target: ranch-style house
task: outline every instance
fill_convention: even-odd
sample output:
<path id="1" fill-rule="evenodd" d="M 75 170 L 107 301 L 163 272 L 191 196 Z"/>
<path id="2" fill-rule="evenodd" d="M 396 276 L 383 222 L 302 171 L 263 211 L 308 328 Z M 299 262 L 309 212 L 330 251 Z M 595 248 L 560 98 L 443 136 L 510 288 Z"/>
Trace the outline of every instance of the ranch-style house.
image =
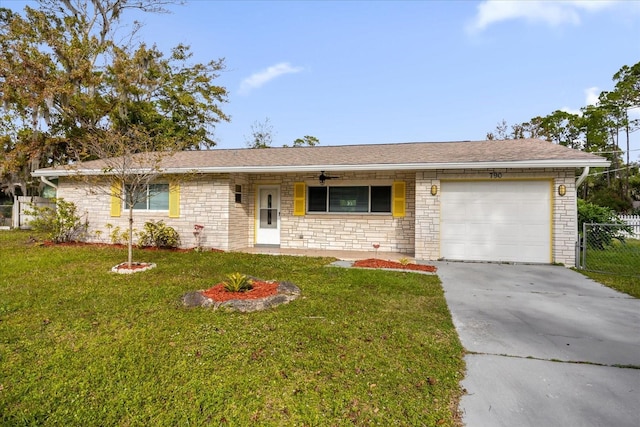
<path id="1" fill-rule="evenodd" d="M 575 264 L 577 236 L 576 188 L 592 167 L 606 167 L 610 162 L 599 156 L 536 139 L 517 140 L 403 143 L 256 149 L 220 149 L 178 152 L 161 160 L 162 178 L 150 184 L 151 198 L 135 206 L 135 227 L 140 229 L 146 220 L 161 220 L 178 230 L 184 247 L 195 246 L 193 231 L 196 224 L 204 226 L 201 237 L 203 245 L 229 251 L 261 246 L 295 249 L 369 251 L 376 242 L 381 251 L 402 253 L 420 260 L 454 260 Z M 106 191 L 96 191 L 75 175 L 105 175 L 104 161 L 97 160 L 70 166 L 40 169 L 32 174 L 55 187 L 57 197 L 73 202 L 88 220 L 91 238 L 108 235 L 108 226 L 127 228 L 127 214 L 121 200 L 107 194 L 126 190 L 116 185 Z"/>

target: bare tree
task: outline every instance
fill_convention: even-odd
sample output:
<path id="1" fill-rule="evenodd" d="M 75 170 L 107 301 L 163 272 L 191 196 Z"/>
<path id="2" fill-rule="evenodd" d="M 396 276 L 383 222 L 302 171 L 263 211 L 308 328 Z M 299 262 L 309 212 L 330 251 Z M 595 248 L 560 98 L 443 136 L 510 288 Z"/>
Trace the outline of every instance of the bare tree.
<path id="1" fill-rule="evenodd" d="M 274 136 L 273 128 L 268 117 L 263 122 L 255 121 L 251 126 L 251 137 L 245 137 L 245 143 L 248 148 L 257 149 L 270 148 L 273 141 L 273 134 Z"/>
<path id="2" fill-rule="evenodd" d="M 157 194 L 153 184 L 165 183 L 169 177 L 163 172 L 163 162 L 175 154 L 178 150 L 153 151 L 147 150 L 156 143 L 153 138 L 146 129 L 138 126 L 132 126 L 125 132 L 119 132 L 108 130 L 89 133 L 84 144 L 84 149 L 100 159 L 91 162 L 74 164 L 66 168 L 72 172 L 71 179 L 86 184 L 88 191 L 93 194 L 100 194 L 111 198 L 112 202 L 116 201 L 120 207 L 124 207 L 128 213 L 127 264 L 131 266 L 133 259 L 133 241 L 134 207 L 141 203 L 145 203 Z M 169 193 L 173 190 L 169 182 Z"/>

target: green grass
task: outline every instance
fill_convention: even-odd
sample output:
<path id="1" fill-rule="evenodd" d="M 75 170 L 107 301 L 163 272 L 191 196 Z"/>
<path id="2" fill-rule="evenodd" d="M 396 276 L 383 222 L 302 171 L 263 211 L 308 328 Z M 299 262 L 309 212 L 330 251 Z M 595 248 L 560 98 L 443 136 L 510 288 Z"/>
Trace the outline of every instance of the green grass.
<path id="1" fill-rule="evenodd" d="M 613 240 L 611 245 L 602 250 L 587 248 L 586 268 L 592 271 L 610 272 L 622 275 L 633 275 L 640 276 L 640 240 L 628 239 L 623 242 L 617 240 Z"/>
<path id="2" fill-rule="evenodd" d="M 640 298 L 640 277 L 613 275 L 615 274 L 600 273 L 582 270 L 578 270 L 579 272 L 604 285 L 627 294 L 636 298 Z"/>
<path id="3" fill-rule="evenodd" d="M 640 240 L 628 239 L 623 243 L 618 241 L 614 241 L 612 246 L 603 250 L 587 249 L 586 270 L 580 270 L 581 273 L 607 286 L 640 299 Z"/>
<path id="4" fill-rule="evenodd" d="M 419 274 L 325 267 L 331 259 L 220 253 L 135 252 L 135 260 L 158 263 L 154 270 L 129 276 L 110 273 L 109 269 L 126 257 L 123 249 L 84 247 L 44 247 L 28 242 L 29 233 L 0 231 L 0 425 L 131 426 L 164 425 L 297 425 L 301 426 L 382 425 L 457 425 L 456 403 L 461 393 L 459 384 L 464 372 L 463 349 L 456 335 L 438 278 Z M 294 281 L 302 290 L 302 298 L 268 311 L 243 314 L 182 307 L 181 296 L 188 291 L 210 287 L 235 271 L 266 279 Z"/>

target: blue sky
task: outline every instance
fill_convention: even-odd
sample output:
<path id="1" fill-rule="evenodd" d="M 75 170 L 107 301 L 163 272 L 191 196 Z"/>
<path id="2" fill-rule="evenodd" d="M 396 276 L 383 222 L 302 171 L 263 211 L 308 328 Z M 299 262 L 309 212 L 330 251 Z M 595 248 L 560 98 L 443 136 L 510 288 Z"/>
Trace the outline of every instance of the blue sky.
<path id="1" fill-rule="evenodd" d="M 214 134 L 220 148 L 244 147 L 253 123 L 269 118 L 274 131 L 274 146 L 288 144 L 305 135 L 315 135 L 323 145 L 483 139 L 504 118 L 510 125 L 560 109 L 575 111 L 593 101 L 600 91 L 613 89 L 612 75 L 623 66 L 640 62 L 640 1 L 341 1 L 220 1 L 192 0 L 181 6 L 170 6 L 171 14 L 135 16 L 146 24 L 139 38 L 166 51 L 180 42 L 191 45 L 196 62 L 225 57 L 227 68 L 217 82 L 230 90 L 229 103 L 222 107 L 233 121 L 219 124 Z M 640 158 L 640 135 L 634 135 L 632 159 Z M 0 0 L 3 5 L 21 10 L 25 1 Z"/>

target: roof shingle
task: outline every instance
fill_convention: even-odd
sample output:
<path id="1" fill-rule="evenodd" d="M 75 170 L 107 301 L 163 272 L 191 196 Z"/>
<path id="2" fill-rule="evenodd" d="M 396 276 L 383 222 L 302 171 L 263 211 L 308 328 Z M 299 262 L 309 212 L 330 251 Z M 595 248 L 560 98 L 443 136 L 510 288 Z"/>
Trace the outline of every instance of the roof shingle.
<path id="1" fill-rule="evenodd" d="M 350 168 L 364 169 L 370 167 L 388 167 L 397 166 L 397 169 L 405 169 L 488 166 L 499 167 L 503 164 L 523 163 L 534 164 L 540 163 L 540 167 L 595 166 L 606 166 L 608 162 L 602 157 L 537 139 L 518 139 L 513 140 L 401 143 L 358 145 L 302 147 L 256 149 L 217 149 L 202 151 L 184 151 L 163 159 L 161 168 L 171 170 L 184 170 L 210 172 L 226 172 L 237 169 L 283 171 L 318 169 L 334 170 Z M 72 169 L 88 172 L 92 170 L 99 171 L 106 165 L 101 159 L 77 165 Z M 65 175 L 62 171 L 69 170 L 69 167 L 58 167 L 37 170 L 33 175 L 40 176 Z"/>

